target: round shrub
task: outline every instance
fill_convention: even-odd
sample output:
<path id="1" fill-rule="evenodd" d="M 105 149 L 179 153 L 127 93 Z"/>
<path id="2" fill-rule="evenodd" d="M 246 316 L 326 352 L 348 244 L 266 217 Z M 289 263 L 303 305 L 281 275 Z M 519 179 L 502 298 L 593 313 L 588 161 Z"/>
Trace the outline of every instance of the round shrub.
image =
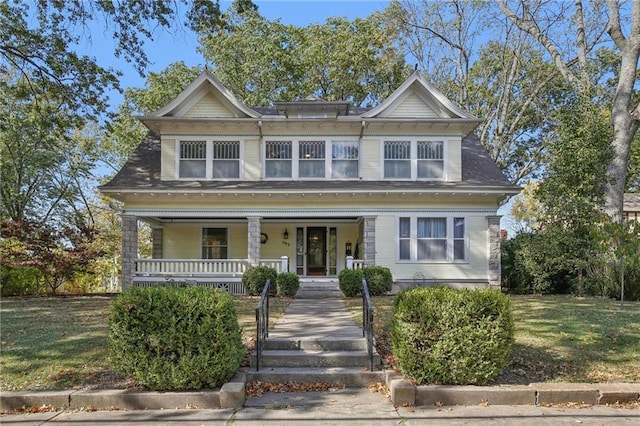
<path id="1" fill-rule="evenodd" d="M 274 269 L 267 266 L 257 266 L 248 269 L 243 275 L 242 282 L 246 290 L 249 295 L 260 295 L 267 280 L 271 279 L 270 295 L 275 295 L 277 290 L 276 280 L 277 276 L 277 271 Z"/>
<path id="2" fill-rule="evenodd" d="M 391 272 L 388 268 L 380 266 L 367 266 L 362 269 L 363 276 L 367 282 L 367 284 L 371 296 L 381 296 L 391 291 L 393 281 Z"/>
<path id="3" fill-rule="evenodd" d="M 354 297 L 362 293 L 362 284 L 363 274 L 361 270 L 344 269 L 340 271 L 338 278 L 339 278 L 339 287 L 343 294 L 347 297 Z"/>
<path id="4" fill-rule="evenodd" d="M 113 368 L 131 378 L 138 384 L 153 390 L 193 390 L 218 387 L 230 379 L 240 366 L 246 351 L 241 339 L 241 333 L 233 301 L 230 295 L 223 291 L 194 287 L 183 288 L 167 287 L 132 288 L 121 294 L 112 304 L 109 319 L 109 349 Z"/>
<path id="5" fill-rule="evenodd" d="M 299 288 L 299 278 L 297 274 L 289 272 L 285 272 L 278 274 L 276 279 L 277 293 L 280 295 L 291 297 L 295 296 Z"/>
<path id="6" fill-rule="evenodd" d="M 397 360 L 400 371 L 418 384 L 450 384 L 454 385 L 475 384 L 485 384 L 502 371 L 513 342 L 513 322 L 508 297 L 495 290 L 457 290 L 446 287 L 414 288 L 399 293 L 394 300 L 395 312 L 392 331 L 393 353 Z"/>

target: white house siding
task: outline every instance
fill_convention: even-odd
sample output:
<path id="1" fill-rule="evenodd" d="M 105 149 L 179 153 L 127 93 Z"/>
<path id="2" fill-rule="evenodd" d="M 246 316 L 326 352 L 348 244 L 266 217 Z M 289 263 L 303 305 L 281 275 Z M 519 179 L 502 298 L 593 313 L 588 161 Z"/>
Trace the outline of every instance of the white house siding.
<path id="1" fill-rule="evenodd" d="M 360 155 L 361 157 L 361 175 L 364 180 L 379 180 L 380 176 L 380 140 L 378 139 L 363 138 L 361 145 Z"/>
<path id="2" fill-rule="evenodd" d="M 176 139 L 168 139 L 162 138 L 161 145 L 161 180 L 171 180 L 175 179 L 176 175 Z"/>
<path id="3" fill-rule="evenodd" d="M 163 258 L 168 259 L 197 259 L 201 258 L 201 248 L 202 226 L 186 225 L 175 225 L 171 226 L 165 226 L 163 232 Z"/>
<path id="4" fill-rule="evenodd" d="M 244 180 L 253 181 L 260 180 L 262 167 L 261 165 L 260 146 L 260 139 L 246 139 L 244 142 L 244 155 L 243 159 L 244 165 Z"/>
<path id="5" fill-rule="evenodd" d="M 187 111 L 185 115 L 187 117 L 200 117 L 204 118 L 209 117 L 233 117 L 234 115 L 213 93 L 209 92 L 203 96 L 197 103 Z"/>
<path id="6" fill-rule="evenodd" d="M 431 108 L 414 92 L 410 92 L 406 98 L 400 102 L 398 106 L 389 114 L 389 117 L 400 117 L 404 118 L 408 117 L 415 118 L 438 118 L 438 114 Z"/>
<path id="7" fill-rule="evenodd" d="M 396 218 L 403 215 L 401 212 L 396 215 L 390 215 L 378 216 L 376 220 L 376 264 L 389 267 L 395 280 L 412 280 L 421 274 L 425 280 L 439 279 L 450 282 L 462 282 L 471 281 L 486 282 L 488 274 L 487 251 L 487 241 L 486 218 L 482 216 L 468 216 L 462 213 L 451 214 L 446 216 L 465 217 L 469 244 L 468 249 L 468 261 L 457 263 L 421 263 L 417 262 L 403 263 L 397 262 L 397 242 L 396 230 L 397 222 Z"/>
<path id="8" fill-rule="evenodd" d="M 447 181 L 462 181 L 461 146 L 461 138 L 451 138 L 445 140 L 446 145 L 447 161 L 448 163 L 446 168 L 447 170 Z"/>

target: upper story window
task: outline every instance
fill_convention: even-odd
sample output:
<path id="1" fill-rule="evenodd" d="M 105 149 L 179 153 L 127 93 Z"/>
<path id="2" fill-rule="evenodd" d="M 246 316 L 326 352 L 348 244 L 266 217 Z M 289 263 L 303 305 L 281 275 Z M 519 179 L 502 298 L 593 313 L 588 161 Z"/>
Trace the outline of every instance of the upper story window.
<path id="1" fill-rule="evenodd" d="M 182 178 L 206 178 L 206 141 L 182 141 L 180 144 L 179 169 L 179 176 Z"/>
<path id="2" fill-rule="evenodd" d="M 198 140 L 181 140 L 178 145 L 179 154 L 178 159 L 178 178 L 205 179 L 240 179 L 241 145 L 240 141 Z"/>
<path id="3" fill-rule="evenodd" d="M 434 262 L 450 262 L 465 261 L 467 257 L 467 236 L 465 228 L 465 218 L 461 217 L 399 217 L 398 222 L 397 244 L 398 250 L 398 260 L 403 261 Z"/>
<path id="4" fill-rule="evenodd" d="M 268 141 L 265 146 L 266 150 L 265 163 L 265 177 L 272 178 L 292 178 L 292 141 Z"/>
<path id="5" fill-rule="evenodd" d="M 383 146 L 383 178 L 388 179 L 444 179 L 444 143 L 441 141 L 428 141 L 418 140 L 408 141 L 384 141 Z"/>
<path id="6" fill-rule="evenodd" d="M 265 178 L 279 178 L 322 179 L 326 178 L 343 179 L 357 179 L 359 175 L 359 143 L 355 141 L 295 140 L 297 141 L 265 141 L 265 161 L 264 174 Z"/>

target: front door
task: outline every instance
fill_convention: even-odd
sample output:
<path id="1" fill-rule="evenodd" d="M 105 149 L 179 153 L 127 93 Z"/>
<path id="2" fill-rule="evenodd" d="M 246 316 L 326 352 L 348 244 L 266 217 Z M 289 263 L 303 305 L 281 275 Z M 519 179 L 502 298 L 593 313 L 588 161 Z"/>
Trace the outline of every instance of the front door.
<path id="1" fill-rule="evenodd" d="M 326 227 L 307 227 L 307 275 L 314 276 L 325 276 L 327 267 L 326 262 L 327 257 L 326 254 Z"/>

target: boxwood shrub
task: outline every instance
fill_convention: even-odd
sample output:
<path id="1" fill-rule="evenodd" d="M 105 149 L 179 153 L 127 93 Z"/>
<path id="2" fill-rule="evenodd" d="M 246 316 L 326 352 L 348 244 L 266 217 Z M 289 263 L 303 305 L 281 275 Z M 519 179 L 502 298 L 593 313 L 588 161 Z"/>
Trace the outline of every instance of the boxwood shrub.
<path id="1" fill-rule="evenodd" d="M 271 280 L 270 295 L 276 295 L 277 290 L 276 279 L 278 274 L 276 270 L 267 266 L 256 266 L 248 269 L 242 276 L 242 282 L 248 295 L 260 295 L 268 278 Z"/>
<path id="2" fill-rule="evenodd" d="M 133 379 L 136 383 L 152 390 L 193 390 L 218 387 L 229 380 L 236 372 L 242 361 L 246 351 L 241 339 L 241 333 L 233 301 L 230 295 L 223 291 L 194 287 L 183 288 L 169 287 L 152 287 L 148 288 L 133 288 L 122 293 L 112 304 L 109 319 L 109 346 L 111 362 L 114 369 Z"/>
<path id="3" fill-rule="evenodd" d="M 388 268 L 380 266 L 367 266 L 362 269 L 363 276 L 366 280 L 369 291 L 371 296 L 381 296 L 391 291 L 393 281 L 391 272 Z"/>
<path id="4" fill-rule="evenodd" d="M 446 287 L 408 289 L 398 294 L 394 300 L 395 312 L 392 331 L 393 353 L 397 360 L 400 371 L 418 384 L 485 384 L 502 371 L 513 342 L 513 321 L 508 297 L 495 290 L 457 290 Z"/>
<path id="5" fill-rule="evenodd" d="M 297 292 L 299 288 L 299 278 L 297 274 L 289 272 L 285 272 L 278 274 L 275 284 L 277 285 L 277 294 L 289 297 L 293 297 Z"/>
<path id="6" fill-rule="evenodd" d="M 353 297 L 357 296 L 362 293 L 362 283 L 363 275 L 362 270 L 342 269 L 338 275 L 340 291 L 347 297 Z"/>

